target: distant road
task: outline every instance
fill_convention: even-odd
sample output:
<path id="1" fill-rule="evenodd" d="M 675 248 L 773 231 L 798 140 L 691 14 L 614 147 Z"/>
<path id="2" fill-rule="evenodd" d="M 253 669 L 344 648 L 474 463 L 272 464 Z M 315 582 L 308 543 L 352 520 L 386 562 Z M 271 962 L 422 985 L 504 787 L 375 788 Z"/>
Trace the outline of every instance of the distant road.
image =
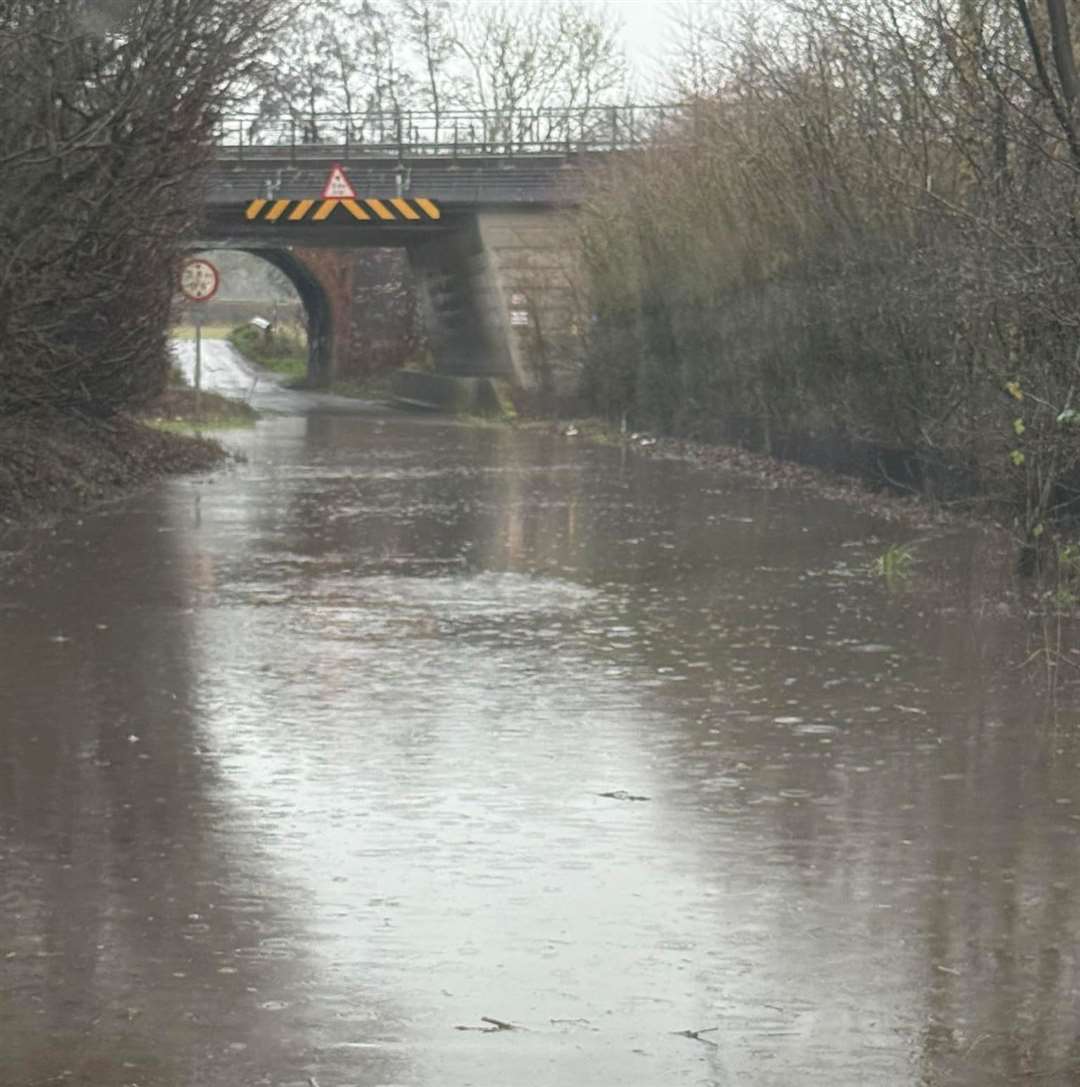
<path id="1" fill-rule="evenodd" d="M 283 388 L 281 376 L 253 365 L 227 341 L 218 339 L 203 339 L 202 344 L 202 385 L 204 389 L 230 397 L 248 400 L 256 409 L 289 414 L 300 414 L 309 412 L 366 413 L 384 409 L 380 403 L 322 393 Z M 172 347 L 179 368 L 189 382 L 194 383 L 195 345 L 193 340 L 173 340 Z"/>

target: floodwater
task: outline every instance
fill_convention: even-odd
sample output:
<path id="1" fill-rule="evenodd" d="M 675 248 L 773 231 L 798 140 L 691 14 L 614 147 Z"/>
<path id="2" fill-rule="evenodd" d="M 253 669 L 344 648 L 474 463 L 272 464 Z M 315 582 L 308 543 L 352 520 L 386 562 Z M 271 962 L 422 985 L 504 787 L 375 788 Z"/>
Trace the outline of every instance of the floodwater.
<path id="1" fill-rule="evenodd" d="M 550 433 L 464 425 L 337 404 L 335 410 L 272 417 L 228 439 L 248 460 L 212 476 L 181 479 L 31 538 L 0 586 L 0 1084 L 166 1087 L 464 1087 L 659 1085 L 1062 1085 L 1080 1082 L 1080 729 L 1067 699 L 1050 710 L 1023 667 L 1030 631 L 973 572 L 987 544 L 974 532 L 919 537 L 911 577 L 890 587 L 872 569 L 885 547 L 913 535 L 816 498 Z"/>

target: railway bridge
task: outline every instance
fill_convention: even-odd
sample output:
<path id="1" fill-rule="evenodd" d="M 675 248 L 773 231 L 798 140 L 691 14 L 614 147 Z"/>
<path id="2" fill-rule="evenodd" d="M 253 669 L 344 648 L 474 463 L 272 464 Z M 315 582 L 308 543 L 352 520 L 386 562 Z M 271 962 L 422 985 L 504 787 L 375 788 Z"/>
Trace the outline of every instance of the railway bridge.
<path id="1" fill-rule="evenodd" d="M 403 247 L 413 271 L 437 373 L 450 377 L 500 378 L 523 388 L 558 385 L 578 356 L 575 249 L 568 226 L 584 194 L 586 173 L 605 158 L 634 151 L 672 115 L 675 107 L 622 107 L 531 112 L 516 117 L 489 112 L 297 117 L 268 126 L 253 116 L 229 117 L 222 121 L 207 191 L 204 227 L 194 247 L 241 249 L 264 257 L 289 276 L 307 310 L 310 347 L 310 383 L 328 385 L 363 346 L 363 315 L 352 312 L 352 273 L 365 247 Z"/>

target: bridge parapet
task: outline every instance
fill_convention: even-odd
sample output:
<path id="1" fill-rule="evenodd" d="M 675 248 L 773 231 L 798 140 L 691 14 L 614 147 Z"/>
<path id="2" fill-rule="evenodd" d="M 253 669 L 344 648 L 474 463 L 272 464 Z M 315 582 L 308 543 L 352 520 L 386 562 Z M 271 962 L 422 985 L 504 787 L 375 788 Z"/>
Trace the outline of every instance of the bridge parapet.
<path id="1" fill-rule="evenodd" d="M 250 148 L 243 158 L 219 151 L 208 181 L 207 201 L 210 205 L 239 204 L 252 199 L 307 198 L 318 196 L 326 180 L 330 162 L 341 162 L 358 193 L 380 196 L 421 196 L 451 205 L 529 204 L 548 205 L 574 204 L 581 198 L 583 167 L 591 156 L 572 158 L 554 155 L 525 157 L 520 159 L 427 157 L 393 158 L 351 158 L 345 147 L 324 147 L 317 157 L 293 157 L 287 148 Z"/>
<path id="2" fill-rule="evenodd" d="M 256 113 L 234 113 L 221 118 L 215 135 L 220 158 L 266 157 L 272 149 L 294 162 L 313 158 L 400 159 L 433 156 L 452 159 L 460 157 L 491 157 L 504 158 L 601 153 L 639 148 L 688 116 L 691 107 L 678 105 L 593 106 L 585 108 L 421 111 L 399 110 L 389 113 L 313 113 L 294 108 L 273 119 Z"/>

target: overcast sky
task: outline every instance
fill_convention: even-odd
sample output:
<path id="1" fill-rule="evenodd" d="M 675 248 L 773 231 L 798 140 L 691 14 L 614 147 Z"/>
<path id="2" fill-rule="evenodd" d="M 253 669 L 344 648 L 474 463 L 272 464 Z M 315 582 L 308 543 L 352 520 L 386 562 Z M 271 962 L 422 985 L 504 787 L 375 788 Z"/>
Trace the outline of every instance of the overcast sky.
<path id="1" fill-rule="evenodd" d="M 669 70 L 667 59 L 676 41 L 678 13 L 692 6 L 713 7 L 718 0 L 584 0 L 591 6 L 608 10 L 622 26 L 626 52 L 637 76 L 642 91 L 663 84 L 665 72 Z M 481 0 L 493 3 L 516 3 L 522 0 Z M 531 0 L 542 3 L 546 0 Z"/>
<path id="2" fill-rule="evenodd" d="M 589 0 L 599 7 L 605 7 L 614 14 L 622 25 L 627 54 L 643 87 L 663 82 L 667 56 L 674 44 L 676 32 L 675 12 L 684 5 L 673 0 Z"/>

